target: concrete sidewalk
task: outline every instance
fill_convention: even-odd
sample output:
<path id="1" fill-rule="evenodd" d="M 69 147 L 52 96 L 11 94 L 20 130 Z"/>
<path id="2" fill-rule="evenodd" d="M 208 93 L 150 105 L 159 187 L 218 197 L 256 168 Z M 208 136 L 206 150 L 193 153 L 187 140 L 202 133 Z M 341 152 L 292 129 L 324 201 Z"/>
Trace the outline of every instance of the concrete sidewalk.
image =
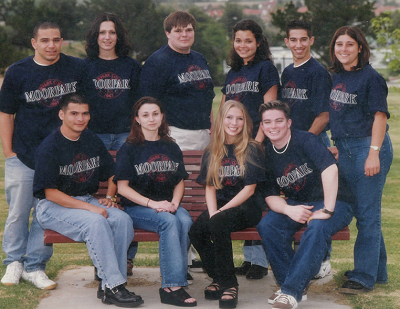
<path id="1" fill-rule="evenodd" d="M 93 267 L 86 266 L 68 270 L 63 273 L 57 281 L 58 285 L 56 289 L 48 292 L 48 297 L 41 300 L 37 309 L 52 309 L 56 308 L 65 309 L 82 309 L 117 308 L 119 307 L 104 305 L 100 300 L 96 298 L 98 283 L 93 281 Z M 145 303 L 137 308 L 163 309 L 168 308 L 178 308 L 178 307 L 162 304 L 159 298 L 160 278 L 160 273 L 158 268 L 133 268 L 134 273 L 133 277 L 128 278 L 128 289 L 142 296 Z M 272 308 L 267 302 L 267 298 L 277 290 L 271 271 L 267 276 L 260 280 L 248 280 L 243 276 L 239 276 L 239 286 L 240 284 L 238 309 L 245 309 Z M 321 280 L 317 280 L 310 286 L 308 294 L 308 300 L 299 304 L 298 308 L 303 309 L 350 309 L 351 307 L 334 303 L 339 299 L 333 290 L 336 286 L 333 282 L 329 282 L 332 277 L 330 276 Z M 189 294 L 197 299 L 198 304 L 197 308 L 201 309 L 218 308 L 218 301 L 209 301 L 204 298 L 204 288 L 211 282 L 207 276 L 203 273 L 192 273 L 194 280 L 194 284 L 189 286 L 188 290 Z"/>

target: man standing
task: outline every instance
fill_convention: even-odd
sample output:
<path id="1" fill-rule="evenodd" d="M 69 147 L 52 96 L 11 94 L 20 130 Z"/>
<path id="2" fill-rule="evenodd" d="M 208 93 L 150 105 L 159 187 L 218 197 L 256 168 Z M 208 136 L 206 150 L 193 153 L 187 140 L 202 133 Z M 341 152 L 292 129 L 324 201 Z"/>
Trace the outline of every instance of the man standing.
<path id="1" fill-rule="evenodd" d="M 33 197 L 32 191 L 35 163 L 35 157 L 37 148 L 44 138 L 60 125 L 60 120 L 57 115 L 59 101 L 65 94 L 85 91 L 91 84 L 86 74 L 82 60 L 62 54 L 61 49 L 63 41 L 59 27 L 51 22 L 44 22 L 35 27 L 31 41 L 35 54 L 14 64 L 7 70 L 0 93 L 0 136 L 6 161 L 5 168 L 5 189 L 9 212 L 4 231 L 3 242 L 3 247 L 6 257 L 3 262 L 7 267 L 6 273 L 0 281 L 5 285 L 9 286 L 18 284 L 21 276 L 26 280 L 30 281 L 37 287 L 43 289 L 52 289 L 56 288 L 56 283 L 49 279 L 44 272 L 46 265 L 52 254 L 52 247 L 43 245 L 43 231 L 36 219 L 36 211 L 37 199 Z M 33 207 L 33 220 L 29 231 L 29 215 Z"/>
<path id="2" fill-rule="evenodd" d="M 211 126 L 211 118 L 212 102 L 214 97 L 213 84 L 206 59 L 199 53 L 191 50 L 194 40 L 194 35 L 196 24 L 195 18 L 189 13 L 179 11 L 171 14 L 164 20 L 164 29 L 169 42 L 151 55 L 145 63 L 142 69 L 140 81 L 140 92 L 142 96 L 152 96 L 158 98 L 163 104 L 166 110 L 167 121 L 170 127 L 171 135 L 176 141 L 182 150 L 203 150 L 208 144 L 210 140 L 209 133 Z"/>
<path id="3" fill-rule="evenodd" d="M 305 21 L 293 20 L 287 25 L 285 42 L 287 47 L 291 50 L 293 58 L 293 63 L 284 69 L 281 78 L 282 87 L 281 92 L 281 99 L 289 105 L 291 111 L 292 127 L 299 130 L 309 131 L 320 137 L 326 146 L 330 147 L 330 142 L 326 132 L 326 127 L 329 121 L 328 105 L 332 82 L 329 72 L 317 61 L 311 55 L 311 47 L 315 41 L 312 35 L 311 25 Z"/>
<path id="4" fill-rule="evenodd" d="M 62 121 L 61 127 L 52 132 L 41 144 L 38 148 L 33 189 L 34 196 L 40 199 L 37 208 L 37 220 L 44 229 L 50 229 L 58 232 L 76 241 L 85 242 L 98 275 L 101 279 L 98 292 L 98 298 L 102 298 L 103 303 L 116 305 L 120 307 L 135 307 L 143 303 L 141 297 L 130 292 L 125 288 L 127 263 L 126 252 L 134 236 L 133 223 L 129 215 L 115 207 L 114 203 L 110 197 L 115 191 L 115 186 L 112 181 L 114 173 L 114 161 L 101 140 L 93 132 L 86 130 L 90 117 L 88 104 L 83 97 L 77 94 L 69 94 L 61 99 L 59 117 Z M 108 189 L 106 198 L 98 200 L 91 196 L 99 189 L 99 181 L 108 181 Z"/>
<path id="5" fill-rule="evenodd" d="M 281 78 L 282 87 L 281 92 L 281 99 L 289 105 L 291 114 L 292 126 L 295 129 L 308 131 L 318 136 L 323 142 L 325 146 L 330 147 L 330 141 L 326 132 L 329 119 L 328 105 L 332 83 L 330 74 L 322 65 L 311 56 L 311 47 L 314 42 L 311 26 L 308 22 L 296 20 L 293 20 L 287 25 L 285 42 L 287 47 L 291 50 L 293 58 L 293 63 L 284 69 Z M 323 278 L 331 272 L 330 257 L 331 247 L 321 265 L 320 272 L 316 275 L 316 279 Z"/>

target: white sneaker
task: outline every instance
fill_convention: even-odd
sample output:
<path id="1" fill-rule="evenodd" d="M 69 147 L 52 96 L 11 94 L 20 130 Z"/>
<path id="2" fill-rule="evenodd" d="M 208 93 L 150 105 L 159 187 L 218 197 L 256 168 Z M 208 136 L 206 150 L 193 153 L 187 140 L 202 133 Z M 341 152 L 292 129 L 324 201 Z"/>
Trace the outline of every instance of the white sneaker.
<path id="1" fill-rule="evenodd" d="M 57 284 L 53 281 L 49 279 L 45 273 L 41 270 L 38 270 L 33 272 L 29 272 L 23 271 L 22 276 L 23 279 L 29 281 L 34 284 L 37 288 L 48 290 L 54 289 L 55 288 Z"/>
<path id="2" fill-rule="evenodd" d="M 319 272 L 313 279 L 321 279 L 327 276 L 331 273 L 331 267 L 330 260 L 327 260 L 322 262 Z"/>
<path id="3" fill-rule="evenodd" d="M 11 286 L 16 285 L 19 283 L 23 270 L 23 265 L 22 263 L 18 261 L 14 261 L 7 266 L 5 275 L 1 278 L 1 283 L 6 286 Z"/>
<path id="4" fill-rule="evenodd" d="M 272 309 L 293 309 L 297 308 L 297 302 L 295 298 L 293 296 L 285 294 L 281 294 L 276 300 L 272 307 Z"/>
<path id="5" fill-rule="evenodd" d="M 274 304 L 278 297 L 283 294 L 281 290 L 282 289 L 279 289 L 272 295 L 268 298 L 268 303 L 270 304 Z M 307 299 L 307 289 L 305 289 L 302 294 L 302 301 L 306 301 Z"/>

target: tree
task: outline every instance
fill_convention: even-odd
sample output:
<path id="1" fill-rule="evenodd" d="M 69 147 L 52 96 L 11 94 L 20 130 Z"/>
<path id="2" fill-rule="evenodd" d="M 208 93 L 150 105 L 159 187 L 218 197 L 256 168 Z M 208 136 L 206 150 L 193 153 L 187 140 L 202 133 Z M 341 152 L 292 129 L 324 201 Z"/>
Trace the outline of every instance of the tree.
<path id="1" fill-rule="evenodd" d="M 241 20 L 244 19 L 242 7 L 235 3 L 231 3 L 230 1 L 226 4 L 224 13 L 220 20 L 220 21 L 223 25 L 230 39 L 232 39 L 232 30 L 235 24 Z"/>
<path id="2" fill-rule="evenodd" d="M 285 8 L 272 15 L 272 24 L 280 28 L 282 35 L 282 41 L 285 35 L 284 28 L 289 21 L 294 18 L 301 19 L 308 21 L 312 21 L 313 33 L 315 37 L 315 42 L 312 49 L 319 57 L 319 61 L 326 66 L 330 66 L 331 64 L 329 53 L 329 48 L 331 40 L 336 30 L 342 26 L 348 25 L 357 26 L 368 36 L 375 36 L 369 26 L 370 21 L 374 16 L 373 7 L 375 3 L 367 0 L 333 0 L 329 1 L 319 0 L 304 0 L 309 12 L 304 13 L 293 13 L 294 7 L 292 2 L 285 5 Z"/>
<path id="3" fill-rule="evenodd" d="M 372 19 L 371 23 L 372 27 L 377 37 L 378 46 L 385 54 L 385 59 L 388 63 L 389 74 L 400 74 L 400 10 L 392 13 L 388 12 L 382 13 L 381 15 Z"/>

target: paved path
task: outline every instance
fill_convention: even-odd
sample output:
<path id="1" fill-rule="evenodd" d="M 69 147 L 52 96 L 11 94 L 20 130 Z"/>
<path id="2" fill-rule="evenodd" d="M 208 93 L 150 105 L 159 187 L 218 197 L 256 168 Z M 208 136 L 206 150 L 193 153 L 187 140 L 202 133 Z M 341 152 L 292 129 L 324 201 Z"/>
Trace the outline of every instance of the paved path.
<path id="1" fill-rule="evenodd" d="M 65 309 L 99 309 L 103 308 L 110 309 L 119 307 L 104 305 L 100 300 L 96 298 L 97 287 L 97 283 L 93 281 L 93 267 L 86 266 L 68 270 L 63 273 L 57 281 L 58 285 L 56 289 L 49 292 L 49 296 L 41 300 L 37 309 L 52 309 L 56 308 Z M 158 268 L 134 268 L 134 276 L 128 279 L 128 289 L 142 296 L 145 303 L 137 308 L 149 308 L 154 309 L 177 308 L 179 307 L 161 304 L 158 292 L 160 285 L 160 273 Z M 271 273 L 261 280 L 248 280 L 241 276 L 239 278 L 240 289 L 238 309 L 268 309 L 272 307 L 267 302 L 267 298 L 277 289 Z M 336 286 L 332 283 L 328 281 L 332 278 L 328 277 L 317 281 L 310 288 L 308 295 L 308 300 L 299 304 L 299 309 L 350 309 L 351 307 L 334 303 L 339 299 L 331 292 Z M 194 280 L 194 284 L 189 286 L 188 292 L 197 299 L 198 305 L 196 308 L 201 309 L 218 308 L 218 301 L 205 300 L 203 290 L 211 282 L 204 273 L 192 273 Z M 323 286 L 317 283 L 326 283 Z"/>

